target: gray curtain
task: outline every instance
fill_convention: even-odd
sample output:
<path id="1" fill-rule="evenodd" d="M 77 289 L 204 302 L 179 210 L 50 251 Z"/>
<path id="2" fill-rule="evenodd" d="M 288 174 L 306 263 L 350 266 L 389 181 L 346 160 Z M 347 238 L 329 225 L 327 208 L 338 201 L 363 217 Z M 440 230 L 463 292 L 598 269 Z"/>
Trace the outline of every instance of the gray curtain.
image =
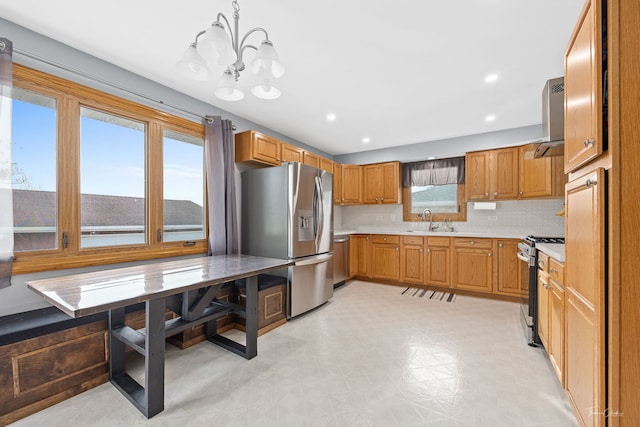
<path id="1" fill-rule="evenodd" d="M 11 92 L 13 80 L 12 67 L 12 42 L 5 38 L 0 38 L 0 288 L 10 286 L 11 282 L 12 264 L 14 258 L 13 217 L 12 186 L 12 157 L 11 153 L 12 147 L 11 136 L 12 114 L 12 107 Z"/>
<path id="2" fill-rule="evenodd" d="M 235 179 L 234 142 L 231 120 L 223 120 L 218 116 L 212 117 L 208 116 L 205 120 L 205 160 L 207 183 L 209 232 L 208 241 L 208 255 L 233 254 L 238 253 L 238 234 Z"/>
<path id="3" fill-rule="evenodd" d="M 452 158 L 439 159 L 408 163 L 403 164 L 403 187 L 435 185 L 456 184 L 463 184 L 465 181 L 465 156 Z"/>

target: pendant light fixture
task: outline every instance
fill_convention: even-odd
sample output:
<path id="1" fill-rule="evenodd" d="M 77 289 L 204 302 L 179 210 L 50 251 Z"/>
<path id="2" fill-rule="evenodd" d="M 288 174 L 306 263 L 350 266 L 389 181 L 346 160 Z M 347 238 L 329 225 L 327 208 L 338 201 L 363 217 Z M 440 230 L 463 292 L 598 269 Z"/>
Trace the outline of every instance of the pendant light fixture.
<path id="1" fill-rule="evenodd" d="M 218 65 L 226 67 L 220 79 L 219 86 L 214 90 L 214 94 L 221 99 L 231 101 L 241 100 L 244 96 L 244 92 L 240 89 L 239 82 L 240 73 L 246 68 L 243 58 L 246 49 L 252 49 L 256 51 L 254 57 L 248 67 L 257 77 L 257 81 L 250 90 L 256 97 L 264 99 L 277 99 L 281 93 L 279 89 L 274 86 L 274 81 L 284 75 L 284 69 L 266 31 L 259 27 L 251 29 L 241 39 L 239 35 L 239 6 L 237 0 L 233 0 L 232 5 L 234 10 L 233 17 L 234 24 L 233 28 L 223 13 L 218 13 L 216 21 L 207 29 L 199 32 L 196 36 L 195 41 L 189 45 L 182 57 L 176 64 L 178 72 L 185 77 L 201 81 L 209 80 L 211 76 L 211 69 Z M 246 43 L 248 37 L 255 32 L 261 32 L 265 35 L 259 47 Z"/>

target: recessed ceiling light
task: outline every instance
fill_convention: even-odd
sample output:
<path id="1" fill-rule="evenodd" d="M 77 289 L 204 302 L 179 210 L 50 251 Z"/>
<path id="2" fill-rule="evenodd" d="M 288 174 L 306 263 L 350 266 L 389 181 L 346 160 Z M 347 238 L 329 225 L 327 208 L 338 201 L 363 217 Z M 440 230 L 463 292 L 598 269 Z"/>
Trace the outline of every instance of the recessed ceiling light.
<path id="1" fill-rule="evenodd" d="M 426 159 L 428 160 L 432 160 L 436 158 L 433 156 L 431 156 Z"/>
<path id="2" fill-rule="evenodd" d="M 327 121 L 331 122 L 335 121 L 337 117 L 336 116 L 334 113 L 328 113 L 326 117 Z"/>
<path id="3" fill-rule="evenodd" d="M 496 116 L 494 115 L 490 115 L 485 117 L 485 121 L 490 122 L 494 121 L 496 118 Z"/>
<path id="4" fill-rule="evenodd" d="M 498 75 L 496 74 L 490 74 L 486 76 L 484 81 L 486 82 L 484 83 L 492 83 L 497 81 L 498 77 Z"/>
<path id="5" fill-rule="evenodd" d="M 371 141 L 370 137 L 363 137 L 362 139 L 362 143 L 365 144 L 369 144 Z"/>

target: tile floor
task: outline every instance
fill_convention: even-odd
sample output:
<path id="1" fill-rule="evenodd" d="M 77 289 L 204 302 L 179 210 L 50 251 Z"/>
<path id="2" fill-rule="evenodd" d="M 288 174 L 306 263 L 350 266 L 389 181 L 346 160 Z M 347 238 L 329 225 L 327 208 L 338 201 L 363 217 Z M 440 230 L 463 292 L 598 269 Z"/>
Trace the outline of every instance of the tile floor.
<path id="1" fill-rule="evenodd" d="M 461 426 L 498 427 L 539 426 L 560 427 L 577 425 L 564 394 L 543 351 L 526 346 L 519 321 L 517 304 L 463 296 L 450 303 L 400 295 L 404 288 L 354 281 L 336 290 L 334 297 L 325 305 L 259 338 L 257 357 L 249 361 L 206 342 L 182 351 L 167 344 L 165 411 L 147 421 L 111 384 L 105 384 L 17 422 L 13 426 L 309 426 Z"/>

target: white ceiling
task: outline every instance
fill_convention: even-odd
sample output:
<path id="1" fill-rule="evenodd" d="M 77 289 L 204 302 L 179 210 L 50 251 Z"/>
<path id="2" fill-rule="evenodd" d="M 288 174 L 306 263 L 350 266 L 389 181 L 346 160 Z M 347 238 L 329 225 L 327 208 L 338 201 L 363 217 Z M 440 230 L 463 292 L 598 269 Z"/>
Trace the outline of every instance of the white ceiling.
<path id="1" fill-rule="evenodd" d="M 175 63 L 196 34 L 210 25 L 220 11 L 232 18 L 231 0 L 147 0 L 96 2 L 81 0 L 0 0 L 0 17 L 30 29 L 334 155 L 436 140 L 541 123 L 541 91 L 547 79 L 563 75 L 563 54 L 584 0 L 330 0 L 316 1 L 282 0 L 275 1 L 239 0 L 241 35 L 257 25 L 266 29 L 287 71 L 278 82 L 283 94 L 278 100 L 268 101 L 254 98 L 246 83 L 254 77 L 246 70 L 240 82 L 247 95 L 238 102 L 221 101 L 213 96 L 213 83 L 186 81 L 175 72 Z M 496 82 L 488 85 L 483 79 L 493 72 L 499 76 Z M 332 124 L 326 120 L 328 112 L 338 117 Z M 250 40 L 259 45 L 261 37 L 255 34 Z M 372 141 L 366 145 L 360 140 L 367 135 Z M 496 116 L 493 122 L 484 121 L 489 114 Z"/>

